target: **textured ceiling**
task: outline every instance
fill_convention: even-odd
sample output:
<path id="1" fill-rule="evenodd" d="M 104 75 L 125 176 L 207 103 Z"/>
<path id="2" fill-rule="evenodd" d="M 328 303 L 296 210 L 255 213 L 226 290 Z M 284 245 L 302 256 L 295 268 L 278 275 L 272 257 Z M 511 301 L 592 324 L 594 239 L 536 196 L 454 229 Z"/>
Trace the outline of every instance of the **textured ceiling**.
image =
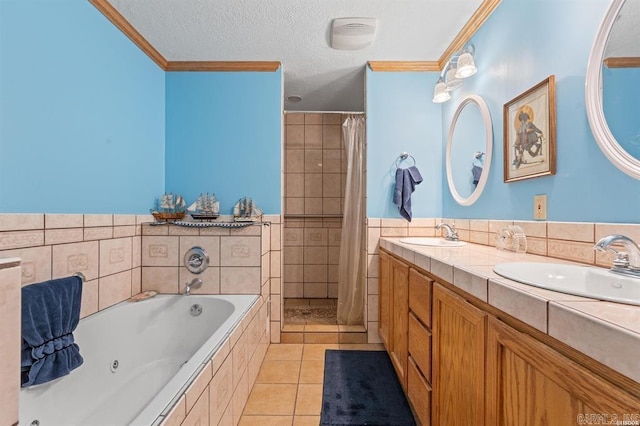
<path id="1" fill-rule="evenodd" d="M 299 95 L 304 99 L 298 103 L 285 102 L 285 110 L 310 111 L 364 111 L 365 68 L 367 61 L 438 61 L 443 53 L 481 4 L 482 0 L 215 0 L 110 0 L 111 4 L 169 61 L 281 61 L 284 73 L 284 96 Z M 359 51 L 335 50 L 329 46 L 330 27 L 333 19 L 340 17 L 377 17 L 377 28 L 373 44 L 369 47 Z"/>

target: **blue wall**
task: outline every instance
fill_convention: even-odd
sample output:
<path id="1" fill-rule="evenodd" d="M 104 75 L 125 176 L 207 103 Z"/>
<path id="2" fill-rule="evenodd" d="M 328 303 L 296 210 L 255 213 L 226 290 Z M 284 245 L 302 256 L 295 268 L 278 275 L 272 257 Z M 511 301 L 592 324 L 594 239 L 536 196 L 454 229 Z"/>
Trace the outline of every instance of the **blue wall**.
<path id="1" fill-rule="evenodd" d="M 444 135 L 458 104 L 467 94 L 474 93 L 484 97 L 491 111 L 494 133 L 494 155 L 490 177 L 486 189 L 476 204 L 468 207 L 459 206 L 445 189 L 443 217 L 479 218 L 533 219 L 533 195 L 548 194 L 548 219 L 556 221 L 584 221 L 637 222 L 640 209 L 640 183 L 624 174 L 612 165 L 599 149 L 591 133 L 586 114 L 584 96 L 585 71 L 591 47 L 609 0 L 541 0 L 532 2 L 527 0 L 509 0 L 503 2 L 489 19 L 478 31 L 471 41 L 476 49 L 477 74 L 466 81 L 464 86 L 443 108 L 442 126 Z M 557 133 L 557 175 L 525 180 L 507 184 L 503 183 L 503 105 L 553 73 L 556 77 Z"/>
<path id="2" fill-rule="evenodd" d="M 433 88 L 439 76 L 438 73 L 414 72 L 374 72 L 367 68 L 366 82 L 367 136 L 367 216 L 377 218 L 399 218 L 398 208 L 392 204 L 392 195 L 396 166 L 396 160 L 402 152 L 407 152 L 413 156 L 424 180 L 417 186 L 412 198 L 413 217 L 440 217 L 442 210 L 442 202 L 443 176 L 442 160 L 443 156 L 441 106 L 432 102 Z M 406 167 L 412 164 L 410 159 L 407 163 L 400 163 L 401 167 Z"/>
<path id="3" fill-rule="evenodd" d="M 231 214 L 234 204 L 243 196 L 252 197 L 258 206 L 267 214 L 281 214 L 282 100 L 282 75 L 280 70 L 276 72 L 209 73 L 205 72 L 170 72 L 166 77 L 166 191 L 183 194 L 188 203 L 194 202 L 200 192 L 214 192 L 220 202 L 221 214 Z"/>
<path id="4" fill-rule="evenodd" d="M 145 213 L 151 207 L 154 199 L 164 188 L 164 72 L 86 0 L 35 1 L 31 0 L 1 0 L 0 5 L 0 212 L 105 213 Z"/>

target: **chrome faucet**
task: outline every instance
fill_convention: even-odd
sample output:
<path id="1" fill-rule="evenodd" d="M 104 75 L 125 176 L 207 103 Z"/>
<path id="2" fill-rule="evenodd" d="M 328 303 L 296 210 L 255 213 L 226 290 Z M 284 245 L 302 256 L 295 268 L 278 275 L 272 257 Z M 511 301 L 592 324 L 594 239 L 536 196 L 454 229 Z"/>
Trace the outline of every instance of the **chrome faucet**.
<path id="1" fill-rule="evenodd" d="M 441 223 L 436 226 L 436 230 L 437 229 L 445 228 L 445 234 L 444 239 L 450 241 L 459 241 L 459 237 L 458 234 L 452 226 L 446 223 Z"/>
<path id="2" fill-rule="evenodd" d="M 636 243 L 630 238 L 624 235 L 616 234 L 611 234 L 600 239 L 594 246 L 594 250 L 605 252 L 610 249 L 616 256 L 613 261 L 613 265 L 610 269 L 611 272 L 638 277 L 640 277 L 640 249 Z M 611 246 L 615 244 L 620 245 L 627 251 L 617 250 Z"/>
<path id="3" fill-rule="evenodd" d="M 199 278 L 195 278 L 190 281 L 191 282 L 185 283 L 185 288 L 184 295 L 187 296 L 191 294 L 191 289 L 193 288 L 197 288 L 201 287 L 203 283 L 201 279 Z"/>

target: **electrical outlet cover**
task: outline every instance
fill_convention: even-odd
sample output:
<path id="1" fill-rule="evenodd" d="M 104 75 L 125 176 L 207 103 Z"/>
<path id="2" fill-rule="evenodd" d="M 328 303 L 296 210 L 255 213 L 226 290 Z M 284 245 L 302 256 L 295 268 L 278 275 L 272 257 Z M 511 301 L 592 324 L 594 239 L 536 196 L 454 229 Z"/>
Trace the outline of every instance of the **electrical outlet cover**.
<path id="1" fill-rule="evenodd" d="M 534 207 L 533 218 L 536 220 L 547 220 L 547 195 L 534 195 Z"/>

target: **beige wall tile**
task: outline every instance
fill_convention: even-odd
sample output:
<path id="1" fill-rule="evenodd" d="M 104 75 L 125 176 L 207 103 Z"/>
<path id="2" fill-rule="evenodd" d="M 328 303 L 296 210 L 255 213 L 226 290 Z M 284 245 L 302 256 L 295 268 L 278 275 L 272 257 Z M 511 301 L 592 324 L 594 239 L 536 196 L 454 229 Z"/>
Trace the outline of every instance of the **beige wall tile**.
<path id="1" fill-rule="evenodd" d="M 304 284 L 301 282 L 286 282 L 286 280 L 283 284 L 283 297 L 288 298 L 302 298 L 304 295 Z"/>
<path id="2" fill-rule="evenodd" d="M 285 113 L 285 123 L 288 124 L 304 124 L 304 113 L 293 113 L 287 112 L 289 113 Z"/>
<path id="3" fill-rule="evenodd" d="M 342 229 L 340 228 L 329 228 L 327 232 L 327 242 L 330 247 L 339 247 L 341 243 L 341 239 Z M 307 245 L 306 242 L 305 245 Z"/>
<path id="4" fill-rule="evenodd" d="M 296 197 L 300 198 L 305 196 L 305 173 L 285 173 L 285 197 Z"/>
<path id="5" fill-rule="evenodd" d="M 261 242 L 259 237 L 222 237 L 220 241 L 220 266 L 261 266 Z"/>
<path id="6" fill-rule="evenodd" d="M 491 235 L 487 232 L 474 231 L 470 231 L 469 234 L 469 241 L 477 244 L 488 245 L 490 244 L 489 235 Z"/>
<path id="7" fill-rule="evenodd" d="M 95 313 L 99 311 L 99 279 L 95 279 L 90 281 L 85 281 L 83 284 L 82 299 L 81 304 L 80 319 Z"/>
<path id="8" fill-rule="evenodd" d="M 475 231 L 488 232 L 489 230 L 489 221 L 487 220 L 470 220 L 469 223 L 469 230 L 471 231 Z"/>
<path id="9" fill-rule="evenodd" d="M 285 128 L 285 146 L 287 149 L 300 148 L 304 148 L 304 135 L 305 127 L 301 125 L 287 125 Z"/>
<path id="10" fill-rule="evenodd" d="M 328 247 L 304 247 L 304 265 L 326 265 L 328 260 Z"/>
<path id="11" fill-rule="evenodd" d="M 418 218 L 414 217 L 411 222 L 408 223 L 408 227 L 411 229 L 412 228 L 434 228 L 436 224 L 435 219 L 433 218 Z"/>
<path id="12" fill-rule="evenodd" d="M 323 173 L 342 173 L 341 154 L 342 154 L 341 150 L 335 149 L 324 149 L 322 159 L 322 167 Z"/>
<path id="13" fill-rule="evenodd" d="M 282 280 L 279 278 L 272 278 L 271 281 L 271 294 L 274 295 L 279 295 L 281 292 L 281 286 Z"/>
<path id="14" fill-rule="evenodd" d="M 324 168 L 323 157 L 323 149 L 305 149 L 304 153 L 304 173 L 322 173 Z"/>
<path id="15" fill-rule="evenodd" d="M 406 237 L 408 234 L 408 228 L 406 227 L 401 228 L 399 227 L 392 227 L 388 228 L 386 227 L 382 227 L 381 230 L 381 237 Z"/>
<path id="16" fill-rule="evenodd" d="M 99 309 L 101 310 L 127 299 L 131 297 L 131 270 L 104 277 L 99 278 Z"/>
<path id="17" fill-rule="evenodd" d="M 340 246 L 330 246 L 328 249 L 328 264 L 333 265 L 338 265 L 339 263 L 340 251 Z"/>
<path id="18" fill-rule="evenodd" d="M 595 253 L 593 249 L 593 244 L 559 240 L 548 239 L 547 256 L 558 258 L 593 264 L 595 261 Z"/>
<path id="19" fill-rule="evenodd" d="M 45 244 L 48 245 L 60 244 L 78 242 L 83 241 L 84 235 L 83 228 L 69 228 L 65 229 L 49 229 L 45 230 Z"/>
<path id="20" fill-rule="evenodd" d="M 140 267 L 141 265 L 141 256 L 142 256 L 141 252 L 142 248 L 141 243 L 142 245 L 142 238 L 139 236 L 135 236 L 137 237 L 132 237 L 132 267 Z"/>
<path id="21" fill-rule="evenodd" d="M 240 421 L 244 407 L 248 398 L 249 392 L 249 388 L 248 369 L 245 369 L 244 373 L 241 377 L 239 382 L 233 395 L 231 404 L 233 409 L 233 423 L 230 425 L 238 425 Z"/>
<path id="22" fill-rule="evenodd" d="M 271 224 L 269 228 L 270 228 L 271 238 L 271 243 L 270 248 L 272 251 L 277 250 L 282 250 L 282 225 L 278 224 Z"/>
<path id="23" fill-rule="evenodd" d="M 531 237 L 546 238 L 547 236 L 547 222 L 522 221 L 514 221 L 514 224 L 522 228 L 527 238 Z"/>
<path id="24" fill-rule="evenodd" d="M 150 214 L 142 214 L 140 215 L 136 215 L 136 224 L 139 225 L 145 223 L 150 223 L 155 221 L 155 218 Z"/>
<path id="25" fill-rule="evenodd" d="M 145 236 L 142 240 L 142 266 L 179 266 L 181 263 L 179 257 L 179 237 Z"/>
<path id="26" fill-rule="evenodd" d="M 138 267 L 131 270 L 132 276 L 132 285 L 131 294 L 134 295 L 139 293 L 142 291 L 141 280 L 142 279 L 141 274 L 141 269 L 142 268 Z"/>
<path id="27" fill-rule="evenodd" d="M 377 322 L 378 320 L 378 295 L 368 295 L 367 298 L 367 317 L 368 321 L 372 321 Z"/>
<path id="28" fill-rule="evenodd" d="M 45 229 L 64 228 L 82 228 L 84 225 L 84 218 L 82 214 L 45 214 Z"/>
<path id="29" fill-rule="evenodd" d="M 327 123 L 323 127 L 323 149 L 342 149 L 342 134 L 340 125 L 326 125 Z"/>
<path id="30" fill-rule="evenodd" d="M 221 288 L 221 294 L 260 294 L 261 284 L 261 267 L 221 267 L 221 274 L 220 278 Z"/>
<path id="31" fill-rule="evenodd" d="M 269 281 L 271 273 L 270 268 L 271 265 L 270 260 L 270 253 L 268 253 L 262 256 L 261 265 L 261 285 L 265 284 Z M 262 294 L 262 290 L 261 288 L 261 292 Z"/>
<path id="32" fill-rule="evenodd" d="M 203 283 L 201 287 L 191 289 L 191 294 L 220 294 L 220 267 L 208 267 L 202 274 L 192 274 L 184 267 L 179 267 L 179 284 L 180 292 L 183 292 L 185 288 L 185 284 L 196 278 L 200 278 Z"/>
<path id="33" fill-rule="evenodd" d="M 306 173 L 303 175 L 304 189 L 304 197 L 312 197 L 319 198 L 323 196 L 323 188 L 322 184 L 323 180 L 323 176 L 322 173 Z"/>
<path id="34" fill-rule="evenodd" d="M 52 278 L 52 255 L 51 246 L 41 246 L 38 247 L 10 250 L 0 252 L 0 257 L 4 258 L 15 257 L 22 259 L 21 266 L 21 280 L 23 285 L 41 282 L 48 280 Z"/>
<path id="35" fill-rule="evenodd" d="M 192 228 L 177 226 L 169 226 L 168 229 L 168 234 L 171 236 L 198 236 L 199 234 L 199 229 L 197 228 Z"/>
<path id="36" fill-rule="evenodd" d="M 113 217 L 113 225 L 116 226 L 135 226 L 136 224 L 136 215 L 128 214 L 114 214 Z"/>
<path id="37" fill-rule="evenodd" d="M 200 231 L 200 236 L 225 236 L 230 235 L 230 230 L 228 229 L 220 228 L 216 227 L 213 227 L 209 228 L 201 228 Z"/>
<path id="38" fill-rule="evenodd" d="M 194 406 L 188 414 L 181 426 L 199 426 L 208 424 L 210 420 L 209 390 L 208 386 L 201 395 L 197 401 Z"/>
<path id="39" fill-rule="evenodd" d="M 430 228 L 413 227 L 409 227 L 408 230 L 408 236 L 411 237 L 432 237 L 436 235 L 436 233 L 435 228 L 429 227 Z"/>
<path id="40" fill-rule="evenodd" d="M 305 134 L 304 139 L 305 149 L 322 149 L 322 125 L 306 125 L 304 130 Z"/>
<path id="41" fill-rule="evenodd" d="M 113 215 L 109 214 L 84 214 L 84 227 L 109 227 L 113 226 Z"/>
<path id="42" fill-rule="evenodd" d="M 282 267 L 281 252 L 277 251 L 272 251 L 270 254 L 270 277 L 282 277 Z"/>
<path id="43" fill-rule="evenodd" d="M 333 282 L 337 283 L 338 281 L 338 272 L 339 270 L 338 265 L 329 265 L 328 268 L 328 277 L 327 281 L 330 283 Z"/>
<path id="44" fill-rule="evenodd" d="M 367 277 L 372 278 L 377 278 L 379 275 L 379 256 L 377 255 L 368 255 L 368 262 Z"/>
<path id="45" fill-rule="evenodd" d="M 165 225 L 156 226 L 152 226 L 148 224 L 144 224 L 143 226 L 142 224 L 142 235 L 147 236 L 165 236 L 169 234 L 169 226 Z"/>
<path id="46" fill-rule="evenodd" d="M 304 247 L 313 246 L 324 246 L 328 245 L 328 230 L 325 228 L 304 228 Z"/>
<path id="47" fill-rule="evenodd" d="M 367 343 L 372 344 L 377 344 L 382 343 L 382 341 L 378 333 L 378 322 L 368 322 L 367 325 Z"/>
<path id="48" fill-rule="evenodd" d="M 529 253 L 541 255 L 546 256 L 547 254 L 547 239 L 543 238 L 527 237 L 527 252 Z M 495 245 L 495 240 L 494 243 Z"/>
<path id="49" fill-rule="evenodd" d="M 287 197 L 285 200 L 285 214 L 305 214 L 304 208 L 304 204 L 305 198 L 296 198 Z"/>
<path id="50" fill-rule="evenodd" d="M 260 237 L 261 245 L 261 254 L 263 255 L 269 252 L 271 248 L 271 240 L 270 242 L 271 237 L 270 228 L 265 227 L 263 233 L 256 234 L 259 239 Z M 263 226 L 251 226 L 243 229 L 251 229 L 255 230 L 262 231 Z"/>
<path id="51" fill-rule="evenodd" d="M 374 294 L 379 294 L 379 278 L 367 278 L 367 294 L 371 295 Z"/>
<path id="52" fill-rule="evenodd" d="M 179 272 L 178 267 L 142 267 L 142 291 L 150 290 L 154 290 L 160 293 L 175 294 L 179 294 Z"/>
<path id="53" fill-rule="evenodd" d="M 284 282 L 303 282 L 303 277 L 304 265 L 300 264 L 301 265 L 284 265 L 283 276 Z"/>
<path id="54" fill-rule="evenodd" d="M 342 197 L 341 175 L 334 173 L 322 174 L 322 197 Z"/>
<path id="55" fill-rule="evenodd" d="M 497 220 L 490 220 L 489 223 L 489 232 L 492 233 L 497 233 L 507 226 L 513 224 L 513 221 Z"/>
<path id="56" fill-rule="evenodd" d="M 189 412 L 193 407 L 196 403 L 198 399 L 208 385 L 213 376 L 212 369 L 212 364 L 210 360 L 198 375 L 198 376 L 191 384 L 185 393 L 186 405 L 186 411 Z"/>
<path id="57" fill-rule="evenodd" d="M 221 418 L 225 408 L 231 400 L 233 392 L 233 378 L 232 357 L 228 355 L 215 374 L 210 384 L 210 424 L 218 424 L 219 419 Z"/>
<path id="58" fill-rule="evenodd" d="M 305 125 L 313 125 L 322 124 L 323 116 L 323 114 L 317 113 L 306 113 L 304 114 L 305 118 Z"/>
<path id="59" fill-rule="evenodd" d="M 113 238 L 134 237 L 136 234 L 136 226 L 134 225 L 131 225 L 127 226 L 115 226 L 113 229 Z"/>
<path id="60" fill-rule="evenodd" d="M 304 173 L 304 150 L 300 149 L 286 149 L 285 156 L 285 173 Z"/>
<path id="61" fill-rule="evenodd" d="M 304 198 L 304 213 L 306 214 L 317 215 L 322 214 L 323 210 L 323 198 Z"/>
<path id="62" fill-rule="evenodd" d="M 99 272 L 101 277 L 128 270 L 132 268 L 132 238 L 121 238 L 119 239 L 104 240 L 100 241 L 100 259 Z"/>
<path id="63" fill-rule="evenodd" d="M 44 228 L 44 214 L 0 214 L 0 231 L 40 230 Z"/>
<path id="64" fill-rule="evenodd" d="M 595 225 L 592 223 L 557 222 L 547 222 L 547 230 L 548 238 L 552 239 L 576 241 L 593 243 L 594 239 Z"/>
<path id="65" fill-rule="evenodd" d="M 0 375 L 1 379 L 0 384 L 0 424 L 7 425 L 13 425 L 18 419 L 18 414 L 20 373 L 18 367 L 20 363 L 21 317 L 21 307 L 20 300 L 21 288 L 20 267 L 12 267 L 0 270 L 0 334 L 4 342 L 0 347 Z"/>
<path id="66" fill-rule="evenodd" d="M 53 260 L 52 269 L 52 278 L 60 278 L 70 276 L 77 272 L 83 273 L 88 281 L 98 278 L 99 266 L 99 243 L 97 242 L 88 242 L 58 245 L 52 246 L 52 256 Z"/>
<path id="67" fill-rule="evenodd" d="M 342 204 L 343 198 L 323 198 L 322 205 L 322 214 L 342 214 Z"/>
<path id="68" fill-rule="evenodd" d="M 233 384 L 234 390 L 240 381 L 242 375 L 245 371 L 247 367 L 249 358 L 248 359 L 247 346 L 247 333 L 241 333 L 241 335 L 237 342 L 233 347 L 231 351 L 232 362 L 233 370 L 232 376 L 233 380 Z"/>
<path id="69" fill-rule="evenodd" d="M 84 228 L 84 234 L 83 238 L 85 241 L 89 241 L 105 239 L 109 239 L 113 238 L 113 227 L 95 227 L 91 228 Z"/>
<path id="70" fill-rule="evenodd" d="M 299 264 L 299 265 L 303 264 L 303 258 L 304 248 L 301 246 L 291 246 L 287 247 L 284 247 L 283 254 L 283 261 L 284 265 L 290 265 Z"/>
<path id="71" fill-rule="evenodd" d="M 613 234 L 620 234 L 625 235 L 633 239 L 636 243 L 640 244 L 640 224 L 624 224 L 610 223 L 612 224 L 597 223 L 595 226 L 595 236 L 594 241 L 598 241 L 600 239 L 606 236 Z"/>
<path id="72" fill-rule="evenodd" d="M 382 220 L 378 218 L 367 218 L 366 220 L 368 228 L 369 227 L 381 227 L 381 222 Z"/>
<path id="73" fill-rule="evenodd" d="M 180 426 L 184 420 L 186 416 L 186 397 L 183 395 L 180 399 L 166 416 L 162 426 Z"/>
<path id="74" fill-rule="evenodd" d="M 304 264 L 304 270 L 303 283 L 327 283 L 327 265 L 314 265 Z"/>
<path id="75" fill-rule="evenodd" d="M 342 119 L 342 114 L 334 113 L 324 113 L 323 116 L 323 124 L 326 125 L 341 125 L 343 120 Z"/>

